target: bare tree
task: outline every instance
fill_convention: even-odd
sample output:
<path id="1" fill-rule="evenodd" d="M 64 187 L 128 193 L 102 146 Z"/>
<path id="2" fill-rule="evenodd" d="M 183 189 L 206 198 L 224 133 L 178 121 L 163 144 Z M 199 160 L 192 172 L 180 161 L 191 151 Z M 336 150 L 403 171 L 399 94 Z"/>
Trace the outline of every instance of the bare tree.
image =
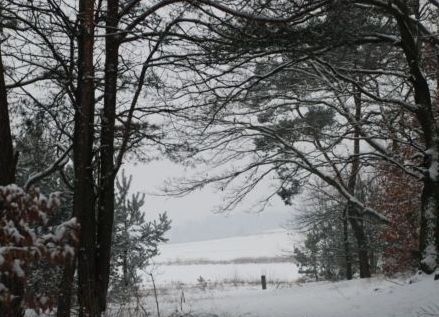
<path id="1" fill-rule="evenodd" d="M 291 179 L 302 181 L 312 174 L 337 189 L 348 201 L 353 219 L 361 215 L 370 215 L 387 222 L 383 214 L 367 206 L 352 192 L 358 163 L 372 167 L 381 162 L 392 165 L 423 183 L 420 265 L 425 272 L 432 273 L 437 265 L 437 219 L 438 209 L 437 162 L 438 152 L 436 112 L 428 79 L 437 75 L 425 68 L 426 46 L 436 45 L 437 39 L 431 29 L 430 13 L 437 9 L 434 3 L 425 3 L 421 9 L 417 2 L 396 1 L 392 2 L 365 0 L 309 3 L 305 1 L 290 4 L 247 2 L 245 14 L 237 14 L 232 3 L 226 14 L 220 14 L 221 9 L 205 9 L 206 19 L 198 23 L 199 29 L 198 38 L 187 38 L 187 46 L 193 54 L 196 46 L 198 55 L 182 63 L 181 69 L 191 73 L 185 76 L 185 83 L 172 92 L 179 102 L 195 102 L 193 96 L 198 95 L 198 110 L 186 115 L 187 122 L 180 125 L 185 142 L 180 149 L 186 149 L 189 159 L 212 161 L 218 163 L 235 162 L 235 170 L 184 183 L 173 193 L 182 194 L 210 183 L 219 182 L 221 188 L 235 184 L 235 190 L 225 208 L 233 207 L 264 178 L 282 171 Z M 319 107 L 334 111 L 335 122 L 320 127 L 310 123 L 311 112 Z M 400 157 L 387 146 L 393 142 L 411 145 L 417 154 L 410 160 Z M 406 124 L 395 134 L 390 133 L 389 120 L 401 114 L 416 121 L 414 125 Z M 368 64 L 355 64 L 351 57 L 365 50 L 374 55 L 375 61 Z M 364 145 L 360 153 L 346 152 L 346 140 L 361 140 Z M 277 192 L 291 191 L 285 177 L 281 176 Z M 361 222 L 352 221 L 351 225 L 356 228 L 357 240 L 361 241 Z M 351 162 L 355 173 L 350 177 L 344 177 L 343 172 Z M 355 114 L 355 103 L 362 104 L 361 117 Z M 371 275 L 365 265 L 363 277 Z"/>

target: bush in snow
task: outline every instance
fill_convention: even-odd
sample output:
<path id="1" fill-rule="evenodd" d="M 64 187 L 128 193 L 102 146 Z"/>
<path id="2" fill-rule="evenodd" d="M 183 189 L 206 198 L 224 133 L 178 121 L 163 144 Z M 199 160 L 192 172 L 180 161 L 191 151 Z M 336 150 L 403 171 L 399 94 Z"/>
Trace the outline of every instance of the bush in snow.
<path id="1" fill-rule="evenodd" d="M 388 219 L 390 224 L 385 226 L 380 238 L 384 242 L 383 263 L 383 271 L 387 274 L 391 275 L 399 272 L 414 271 L 417 267 L 420 259 L 419 248 L 421 211 L 420 213 L 422 185 L 412 180 L 410 176 L 398 169 L 383 165 L 380 168 L 380 173 L 377 179 L 379 191 L 373 205 L 377 210 L 381 210 Z M 411 152 L 401 151 L 405 157 L 409 157 Z"/>
<path id="2" fill-rule="evenodd" d="M 308 204 L 304 204 L 302 211 L 294 220 L 294 225 L 305 231 L 303 243 L 296 245 L 294 249 L 294 258 L 299 267 L 299 272 L 314 280 L 338 280 L 347 278 L 346 269 L 349 260 L 353 274 L 359 273 L 359 265 L 357 257 L 359 251 L 351 225 L 347 225 L 347 233 L 344 232 L 343 212 L 346 207 L 346 202 L 343 197 L 322 187 L 309 195 Z M 370 269 L 374 273 L 379 269 L 377 261 L 381 254 L 383 246 L 377 238 L 381 232 L 381 226 L 365 216 L 362 222 L 367 241 Z M 373 199 L 375 194 L 373 187 L 369 188 L 359 178 L 358 182 L 357 196 L 368 202 Z"/>
<path id="3" fill-rule="evenodd" d="M 50 226 L 49 221 L 55 214 L 60 204 L 59 194 L 55 193 L 46 198 L 37 190 L 33 189 L 27 192 L 15 185 L 0 186 L 0 298 L 3 308 L 9 305 L 19 305 L 23 308 L 27 307 L 45 310 L 51 306 L 53 300 L 46 296 L 43 289 L 38 295 L 32 291 L 27 291 L 26 284 L 30 265 L 39 261 L 61 264 L 65 259 L 74 256 L 75 233 L 77 226 L 75 218 L 56 226 Z"/>

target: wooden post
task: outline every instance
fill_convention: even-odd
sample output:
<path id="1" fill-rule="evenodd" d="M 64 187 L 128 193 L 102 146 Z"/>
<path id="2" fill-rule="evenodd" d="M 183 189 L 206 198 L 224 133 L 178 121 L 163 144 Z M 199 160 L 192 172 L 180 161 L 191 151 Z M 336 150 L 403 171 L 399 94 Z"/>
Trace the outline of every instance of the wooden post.
<path id="1" fill-rule="evenodd" d="M 261 276 L 261 282 L 262 288 L 264 291 L 267 287 L 266 282 L 266 276 L 264 275 Z"/>

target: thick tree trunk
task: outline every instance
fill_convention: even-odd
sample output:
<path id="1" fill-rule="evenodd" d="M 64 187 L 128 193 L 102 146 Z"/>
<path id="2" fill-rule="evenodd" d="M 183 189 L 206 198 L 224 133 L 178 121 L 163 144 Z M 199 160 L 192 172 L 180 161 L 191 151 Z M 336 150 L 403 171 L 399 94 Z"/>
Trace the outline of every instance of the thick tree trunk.
<path id="1" fill-rule="evenodd" d="M 367 278 L 371 277 L 371 274 L 369 258 L 369 247 L 366 234 L 365 234 L 361 218 L 359 219 L 355 218 L 355 215 L 351 215 L 350 219 L 350 223 L 355 237 L 357 242 L 358 252 L 359 266 L 360 274 L 360 278 Z"/>
<path id="2" fill-rule="evenodd" d="M 439 266 L 439 208 L 436 208 L 436 242 L 437 262 L 437 266 Z M 437 66 L 436 67 L 436 98 L 435 102 L 437 109 L 438 107 L 437 111 L 439 111 L 439 67 Z M 436 57 L 436 61 L 437 65 L 439 65 L 439 54 L 437 54 Z M 439 20 L 437 23 L 437 27 L 439 27 Z M 424 218 L 426 217 L 421 217 Z"/>
<path id="3" fill-rule="evenodd" d="M 104 102 L 104 106 L 102 118 L 101 135 L 100 164 L 100 182 L 98 198 L 98 221 L 96 266 L 97 288 L 97 294 L 99 302 L 99 308 L 101 312 L 105 311 L 107 292 L 109 282 L 111 253 L 112 236 L 114 215 L 114 181 L 116 172 L 114 165 L 114 131 L 115 127 L 117 87 L 118 67 L 118 58 L 119 40 L 117 35 L 118 19 L 118 12 L 119 0 L 107 0 L 106 38 L 105 83 Z"/>
<path id="4" fill-rule="evenodd" d="M 420 249 L 422 258 L 421 257 L 420 267 L 423 271 L 429 274 L 434 272 L 437 266 L 438 256 L 438 247 L 439 243 L 438 236 L 438 221 L 439 199 L 439 188 L 437 180 L 434 182 L 429 176 L 424 182 L 424 186 L 421 199 L 422 202 L 421 213 Z"/>
<path id="5" fill-rule="evenodd" d="M 65 264 L 61 283 L 59 289 L 60 293 L 58 297 L 57 310 L 57 317 L 70 317 L 71 309 L 72 291 L 74 276 L 76 265 L 76 258 L 75 258 Z"/>
<path id="6" fill-rule="evenodd" d="M 77 215 L 80 226 L 80 234 L 78 256 L 78 276 L 79 280 L 78 295 L 80 310 L 80 316 L 89 317 L 99 316 L 96 295 L 95 259 L 96 253 L 96 224 L 93 170 L 92 162 L 93 158 L 94 124 L 94 72 L 93 57 L 94 35 L 94 0 L 79 0 L 79 16 L 78 68 L 77 108 L 75 114 L 74 149 L 74 160 L 75 176 L 73 206 L 73 213 Z"/>
<path id="7" fill-rule="evenodd" d="M 4 69 L 1 48 L 0 46 L 0 186 L 11 184 L 15 182 L 16 162 L 17 164 L 16 156 L 14 155 L 13 142 L 11 133 L 9 113 L 6 84 L 5 85 Z M 9 290 L 14 296 L 12 303 L 6 307 L 0 302 L 0 316 L 11 317 L 23 316 L 22 302 L 24 293 L 24 286 L 22 281 L 14 276 L 7 277 L 2 275 L 1 281 Z"/>
<path id="8" fill-rule="evenodd" d="M 439 267 L 439 208 L 436 208 L 436 268 Z"/>
<path id="9" fill-rule="evenodd" d="M 11 133 L 9 113 L 6 85 L 5 84 L 4 71 L 1 48 L 0 46 L 0 150 L 0 185 L 7 185 L 15 182 L 16 159 L 14 154 L 12 137 Z"/>
<path id="10" fill-rule="evenodd" d="M 403 6 L 405 4 L 401 3 L 403 15 L 395 15 L 401 35 L 401 43 L 411 75 L 410 79 L 412 83 L 414 92 L 414 97 L 417 108 L 415 114 L 418 122 L 421 127 L 426 148 L 424 162 L 425 173 L 424 180 L 424 186 L 421 198 L 421 217 L 420 240 L 420 268 L 425 272 L 430 274 L 435 270 L 438 264 L 438 235 L 439 183 L 439 129 L 436 122 L 430 93 L 429 85 L 423 74 L 421 67 L 421 47 L 416 37 L 418 33 L 415 26 L 410 22 L 410 12 L 408 8 Z"/>

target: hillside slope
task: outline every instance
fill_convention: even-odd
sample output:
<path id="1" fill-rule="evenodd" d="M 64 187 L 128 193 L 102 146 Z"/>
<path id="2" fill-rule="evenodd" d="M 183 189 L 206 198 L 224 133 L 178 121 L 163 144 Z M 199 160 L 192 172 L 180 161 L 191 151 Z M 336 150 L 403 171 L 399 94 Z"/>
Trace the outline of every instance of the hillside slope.
<path id="1" fill-rule="evenodd" d="M 211 240 L 163 245 L 161 249 L 161 255 L 154 259 L 155 265 L 154 275 L 159 286 L 182 283 L 189 285 L 197 284 L 200 276 L 205 280 L 213 283 L 218 282 L 226 282 L 234 284 L 243 282 L 254 283 L 259 281 L 261 275 L 266 275 L 269 282 L 292 282 L 298 278 L 298 267 L 292 262 L 291 253 L 295 239 L 284 230 L 280 229 L 259 234 Z"/>
<path id="2" fill-rule="evenodd" d="M 296 238 L 287 233 L 284 229 L 278 229 L 251 235 L 225 238 L 192 242 L 169 244 L 162 245 L 160 249 L 160 254 L 154 261 L 158 263 L 193 261 L 198 259 L 202 260 L 217 261 L 224 261 L 243 258 L 278 257 L 287 255 L 293 248 Z"/>

